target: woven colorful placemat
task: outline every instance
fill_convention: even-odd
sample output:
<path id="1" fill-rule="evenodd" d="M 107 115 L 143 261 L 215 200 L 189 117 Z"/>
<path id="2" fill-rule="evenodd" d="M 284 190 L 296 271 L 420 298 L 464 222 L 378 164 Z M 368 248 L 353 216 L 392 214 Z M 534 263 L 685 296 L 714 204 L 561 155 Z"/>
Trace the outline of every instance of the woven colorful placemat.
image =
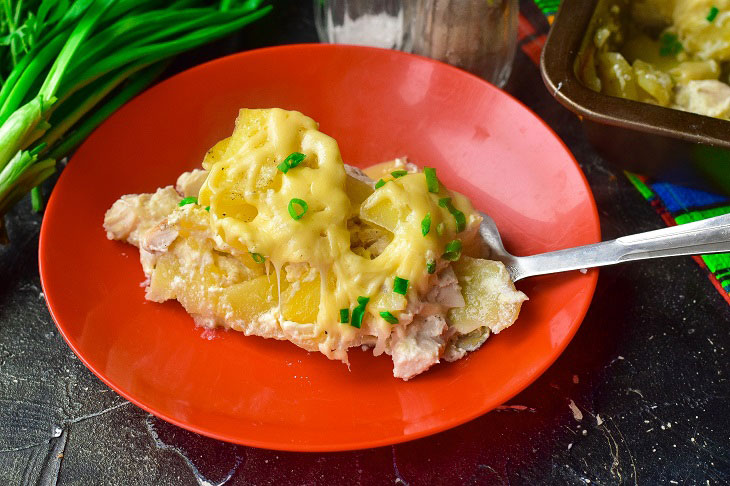
<path id="1" fill-rule="evenodd" d="M 651 205 L 669 226 L 696 221 L 723 214 L 730 213 L 730 198 L 720 193 L 703 187 L 697 181 L 702 181 L 704 176 L 694 173 L 688 165 L 680 179 L 674 174 L 671 182 L 661 177 L 650 178 L 637 174 L 625 172 L 627 177 L 640 193 Z M 519 47 L 535 64 L 539 64 L 541 52 L 545 42 L 548 29 L 560 4 L 560 0 L 532 0 L 548 22 L 538 21 L 525 8 L 520 16 L 518 31 Z M 709 279 L 725 300 L 730 304 L 730 253 L 692 257 L 706 271 Z"/>

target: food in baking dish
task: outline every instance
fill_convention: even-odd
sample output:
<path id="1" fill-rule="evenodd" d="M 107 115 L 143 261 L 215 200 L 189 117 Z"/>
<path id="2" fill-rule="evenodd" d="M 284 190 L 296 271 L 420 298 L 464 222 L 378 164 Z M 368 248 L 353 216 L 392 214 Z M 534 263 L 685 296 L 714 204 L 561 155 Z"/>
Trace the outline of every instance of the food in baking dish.
<path id="1" fill-rule="evenodd" d="M 600 3 L 596 9 L 588 37 L 584 41 L 584 47 L 576 62 L 576 70 L 580 79 L 591 89 L 610 95 L 683 110 L 730 121 L 730 15 L 730 0 L 612 0 Z"/>

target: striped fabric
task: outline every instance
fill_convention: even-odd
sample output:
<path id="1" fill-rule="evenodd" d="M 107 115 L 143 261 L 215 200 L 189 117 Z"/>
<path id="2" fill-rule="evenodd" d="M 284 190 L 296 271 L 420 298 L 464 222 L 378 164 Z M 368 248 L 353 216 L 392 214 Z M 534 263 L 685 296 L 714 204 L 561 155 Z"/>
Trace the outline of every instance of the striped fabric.
<path id="1" fill-rule="evenodd" d="M 650 203 L 669 226 L 696 221 L 711 217 L 730 213 L 730 198 L 711 192 L 682 186 L 657 179 L 652 180 L 645 177 L 627 172 L 626 175 L 646 200 Z M 730 252 L 721 254 L 705 255 L 698 257 L 693 257 L 701 267 L 707 270 L 709 279 L 730 305 Z"/>
<path id="2" fill-rule="evenodd" d="M 552 23 L 554 16 L 558 9 L 560 4 L 560 0 L 533 0 L 537 6 L 547 18 L 548 22 Z"/>
<path id="3" fill-rule="evenodd" d="M 698 189 L 700 185 L 688 183 L 702 179 L 698 174 L 686 174 L 688 185 L 678 185 L 676 179 L 671 182 L 657 178 L 652 179 L 636 174 L 625 172 L 626 176 L 641 194 L 646 199 L 669 226 L 700 220 L 714 216 L 730 213 L 730 198 L 712 190 Z M 540 14 L 533 15 L 530 9 L 524 8 L 520 17 L 518 32 L 520 48 L 535 64 L 539 64 L 540 56 L 546 37 L 545 27 L 537 27 L 545 22 L 537 18 Z M 723 298 L 730 304 L 730 253 L 692 257 L 707 273 L 708 277 Z M 532 0 L 547 20 L 547 25 L 552 22 L 553 18 L 559 7 L 560 0 Z"/>

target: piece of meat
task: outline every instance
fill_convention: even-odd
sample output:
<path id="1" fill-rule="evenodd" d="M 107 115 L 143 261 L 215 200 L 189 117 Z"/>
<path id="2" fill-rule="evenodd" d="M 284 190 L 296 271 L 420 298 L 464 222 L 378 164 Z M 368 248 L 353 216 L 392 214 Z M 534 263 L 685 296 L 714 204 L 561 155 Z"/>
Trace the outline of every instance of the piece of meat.
<path id="1" fill-rule="evenodd" d="M 439 273 L 439 277 L 434 288 L 433 286 L 426 296 L 427 301 L 439 304 L 446 308 L 464 307 L 465 303 L 458 280 L 451 266 L 449 266 Z"/>
<path id="2" fill-rule="evenodd" d="M 170 225 L 167 220 L 164 220 L 143 234 L 141 241 L 140 248 L 152 253 L 157 252 L 165 252 L 173 241 L 177 238 L 179 231 L 178 227 L 175 225 Z"/>
<path id="3" fill-rule="evenodd" d="M 393 373 L 396 378 L 407 380 L 425 371 L 433 365 L 437 363 L 444 350 L 445 342 L 443 335 L 447 328 L 447 322 L 442 314 L 433 314 L 428 316 L 416 315 L 412 323 L 404 328 L 395 329 L 391 337 L 390 350 L 394 365 Z"/>
<path id="4" fill-rule="evenodd" d="M 464 357 L 467 352 L 472 352 L 478 349 L 486 340 L 490 335 L 489 327 L 483 326 L 467 334 L 452 334 L 448 339 L 442 358 L 448 362 L 452 362 Z"/>
<path id="5" fill-rule="evenodd" d="M 139 248 L 141 236 L 164 219 L 177 207 L 181 197 L 172 186 L 158 189 L 154 194 L 135 194 L 125 195 L 115 202 L 105 215 L 104 220 L 104 228 L 107 232 L 107 238 L 125 241 Z"/>
<path id="6" fill-rule="evenodd" d="M 446 343 L 453 333 L 448 327 L 444 314 L 449 308 L 465 306 L 460 286 L 451 266 L 447 266 L 434 276 L 434 285 L 426 295 L 425 300 L 409 299 L 408 305 L 399 318 L 401 326 L 393 330 L 389 345 L 389 351 L 394 363 L 394 376 L 406 380 L 426 370 L 434 364 L 438 363 L 444 352 Z M 465 350 L 457 358 L 454 352 L 451 357 L 457 359 L 465 354 Z"/>
<path id="7" fill-rule="evenodd" d="M 360 169 L 356 167 L 346 164 L 344 164 L 345 171 L 347 175 L 366 184 L 371 187 L 374 187 L 374 181 L 369 177 Z"/>
<path id="8" fill-rule="evenodd" d="M 679 86 L 675 97 L 678 108 L 703 115 L 720 118 L 730 119 L 730 86 L 718 80 L 694 80 L 689 82 L 684 86 Z"/>
<path id="9" fill-rule="evenodd" d="M 178 178 L 176 184 L 176 191 L 184 197 L 198 196 L 200 190 L 208 175 L 208 170 L 195 169 L 191 171 L 182 173 Z"/>

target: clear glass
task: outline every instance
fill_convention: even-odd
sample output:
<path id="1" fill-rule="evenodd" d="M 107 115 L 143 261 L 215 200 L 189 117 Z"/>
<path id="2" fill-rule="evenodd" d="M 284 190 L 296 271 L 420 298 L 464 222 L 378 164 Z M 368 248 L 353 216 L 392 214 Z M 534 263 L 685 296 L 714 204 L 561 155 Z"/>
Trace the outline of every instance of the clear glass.
<path id="1" fill-rule="evenodd" d="M 510 75 L 517 42 L 517 26 L 519 11 L 518 0 L 315 0 L 315 20 L 320 40 L 324 42 L 375 46 L 402 50 L 430 57 L 456 66 L 471 72 L 500 87 L 504 86 Z"/>
<path id="2" fill-rule="evenodd" d="M 324 42 L 357 45 L 363 45 L 402 50 L 409 50 L 410 46 L 407 41 L 407 31 L 404 12 L 404 2 L 400 0 L 314 0 L 315 22 L 320 41 Z"/>
<path id="3" fill-rule="evenodd" d="M 469 71 L 500 87 L 506 84 L 510 74 L 515 53 L 517 36 L 517 24 L 519 12 L 518 0 L 404 0 L 409 29 L 409 35 L 412 40 L 411 52 L 439 60 Z"/>

